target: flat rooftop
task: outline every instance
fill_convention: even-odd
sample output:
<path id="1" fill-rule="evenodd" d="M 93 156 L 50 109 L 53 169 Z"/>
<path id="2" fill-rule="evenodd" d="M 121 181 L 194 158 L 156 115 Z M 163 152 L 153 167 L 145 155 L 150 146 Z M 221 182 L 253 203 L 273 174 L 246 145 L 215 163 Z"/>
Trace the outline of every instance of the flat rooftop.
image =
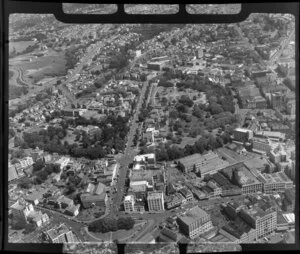
<path id="1" fill-rule="evenodd" d="M 208 161 L 212 161 L 219 158 L 217 154 L 213 152 L 209 152 L 209 153 L 202 155 L 198 153 L 188 156 L 182 158 L 177 161 L 180 161 L 183 165 L 188 166 L 201 163 L 206 163 Z"/>
<path id="2" fill-rule="evenodd" d="M 51 239 L 55 239 L 57 237 L 62 234 L 64 234 L 70 231 L 65 224 L 60 224 L 62 225 L 56 226 L 56 227 L 51 229 L 47 231 L 47 233 Z"/>
<path id="3" fill-rule="evenodd" d="M 163 193 L 161 192 L 148 192 L 148 196 L 147 199 L 161 199 L 163 197 Z"/>
<path id="4" fill-rule="evenodd" d="M 179 217 L 185 224 L 189 225 L 202 218 L 208 216 L 208 214 L 203 210 L 197 206 L 193 207 L 195 208 L 192 208 L 186 212 L 183 216 L 179 216 Z"/>
<path id="5" fill-rule="evenodd" d="M 235 131 L 242 132 L 246 133 L 251 131 L 251 130 L 244 128 L 237 128 L 233 130 Z"/>
<path id="6" fill-rule="evenodd" d="M 131 171 L 130 181 L 133 181 L 152 180 L 153 175 L 155 175 L 157 171 L 158 170 L 153 171 L 155 170 L 142 170 L 140 171 Z"/>
<path id="7" fill-rule="evenodd" d="M 134 157 L 134 161 L 144 161 L 146 159 L 155 159 L 155 154 L 153 153 L 148 154 L 138 155 Z"/>

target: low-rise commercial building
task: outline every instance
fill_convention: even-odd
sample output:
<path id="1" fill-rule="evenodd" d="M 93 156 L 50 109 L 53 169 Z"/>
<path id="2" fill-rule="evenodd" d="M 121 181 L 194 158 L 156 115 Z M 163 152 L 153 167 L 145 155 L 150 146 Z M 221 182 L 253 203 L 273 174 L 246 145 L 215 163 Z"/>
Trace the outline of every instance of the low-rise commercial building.
<path id="1" fill-rule="evenodd" d="M 179 191 L 184 197 L 187 201 L 191 201 L 193 200 L 193 196 L 192 192 L 185 187 L 183 189 L 182 187 Z"/>
<path id="2" fill-rule="evenodd" d="M 135 162 L 147 162 L 149 164 L 155 164 L 156 162 L 155 154 L 153 153 L 149 154 L 144 154 L 135 156 L 134 159 Z"/>
<path id="3" fill-rule="evenodd" d="M 252 141 L 253 146 L 252 150 L 255 152 L 262 154 L 268 154 L 271 150 L 271 145 L 268 139 L 253 138 Z"/>
<path id="4" fill-rule="evenodd" d="M 183 203 L 184 199 L 184 198 L 181 193 L 176 193 L 168 197 L 167 202 L 167 209 L 171 209 L 179 206 Z"/>
<path id="5" fill-rule="evenodd" d="M 276 142 L 285 140 L 285 133 L 270 131 L 256 131 L 255 133 L 254 131 L 254 136 L 257 137 L 269 138 L 271 140 L 276 141 L 278 141 Z"/>
<path id="6" fill-rule="evenodd" d="M 107 200 L 107 194 L 105 193 L 103 193 L 99 195 L 83 194 L 80 197 L 82 204 L 84 208 L 88 208 L 92 206 L 96 206 L 105 207 Z"/>

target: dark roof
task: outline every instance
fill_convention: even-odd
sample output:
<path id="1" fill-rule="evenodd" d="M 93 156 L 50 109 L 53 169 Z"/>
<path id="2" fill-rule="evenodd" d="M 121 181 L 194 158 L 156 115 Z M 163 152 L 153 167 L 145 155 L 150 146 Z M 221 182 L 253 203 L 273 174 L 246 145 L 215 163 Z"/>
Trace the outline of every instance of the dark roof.
<path id="1" fill-rule="evenodd" d="M 190 240 L 183 236 L 177 243 L 180 244 L 187 244 L 191 241 Z"/>
<path id="2" fill-rule="evenodd" d="M 228 224 L 223 227 L 223 231 L 224 230 L 237 238 L 240 238 L 244 233 L 248 233 L 251 229 L 252 228 L 241 219 L 238 216 L 235 221 L 232 221 L 228 223 Z"/>

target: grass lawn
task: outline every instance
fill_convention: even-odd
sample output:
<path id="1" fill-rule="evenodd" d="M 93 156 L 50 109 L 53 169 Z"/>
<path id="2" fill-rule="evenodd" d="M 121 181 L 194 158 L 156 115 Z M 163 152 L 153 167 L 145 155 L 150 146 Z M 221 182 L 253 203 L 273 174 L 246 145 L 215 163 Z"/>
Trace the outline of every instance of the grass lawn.
<path id="1" fill-rule="evenodd" d="M 27 88 L 23 86 L 9 85 L 9 99 L 12 100 L 10 99 L 15 99 L 19 98 L 25 93 L 27 93 L 25 92 L 29 90 Z"/>
<path id="2" fill-rule="evenodd" d="M 73 133 L 73 132 L 68 130 L 67 133 L 66 137 L 62 140 L 63 144 L 66 140 L 69 144 L 71 144 L 75 143 L 75 137 L 76 137 Z"/>
<path id="3" fill-rule="evenodd" d="M 178 146 L 182 148 L 183 148 L 188 144 L 194 144 L 201 136 L 202 135 L 198 135 L 198 136 L 194 138 L 186 136 L 184 137 L 182 137 L 182 141 L 181 143 L 176 146 Z"/>
<path id="4" fill-rule="evenodd" d="M 19 41 L 15 42 L 9 42 L 9 53 L 11 53 L 15 47 L 16 52 L 23 52 L 28 46 L 36 44 L 36 42 L 32 41 Z"/>
<path id="5" fill-rule="evenodd" d="M 49 52 L 47 55 L 33 59 L 32 62 L 24 62 L 20 64 L 19 63 L 19 67 L 24 73 L 25 77 L 34 81 L 35 82 L 37 82 L 42 79 L 46 77 L 52 77 L 56 76 L 65 75 L 66 71 L 66 61 L 65 56 L 63 52 L 57 52 L 49 50 Z"/>
<path id="6" fill-rule="evenodd" d="M 79 220 L 83 221 L 87 221 L 93 219 L 95 219 L 95 215 L 93 214 L 97 213 L 101 213 L 102 216 L 105 212 L 105 210 L 104 208 L 94 207 L 92 208 L 86 209 L 82 209 L 79 213 L 76 218 Z"/>

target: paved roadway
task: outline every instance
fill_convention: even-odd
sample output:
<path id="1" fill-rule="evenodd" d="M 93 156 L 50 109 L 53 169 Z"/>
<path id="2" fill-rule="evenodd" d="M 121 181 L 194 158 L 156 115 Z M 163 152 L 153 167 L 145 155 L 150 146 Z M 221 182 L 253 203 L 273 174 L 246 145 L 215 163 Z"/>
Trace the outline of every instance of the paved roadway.
<path id="1" fill-rule="evenodd" d="M 124 154 L 118 161 L 120 165 L 118 181 L 116 185 L 117 192 L 114 194 L 113 198 L 112 207 L 110 211 L 110 215 L 114 216 L 119 214 L 119 208 L 123 198 L 125 181 L 126 176 L 128 169 L 129 164 L 133 161 L 134 156 L 137 155 L 137 151 L 132 147 L 133 143 L 134 136 L 138 127 L 138 123 L 137 122 L 139 113 L 143 103 L 147 86 L 148 86 L 148 82 L 144 82 L 141 84 L 143 84 L 140 95 L 139 100 L 137 104 L 136 110 L 133 117 L 132 117 L 130 129 L 128 134 L 127 139 L 126 147 L 124 151 Z"/>
<path id="2" fill-rule="evenodd" d="M 235 27 L 240 36 L 246 44 L 247 44 L 249 48 L 256 52 L 259 57 L 259 63 L 264 66 L 265 66 L 265 63 L 258 52 L 256 50 L 253 44 L 250 43 L 248 38 L 244 35 L 239 25 L 235 24 L 234 25 Z"/>
<path id="3" fill-rule="evenodd" d="M 71 93 L 65 84 L 67 84 L 73 81 L 75 75 L 80 74 L 85 64 L 91 60 L 96 54 L 96 51 L 100 48 L 105 46 L 106 40 L 102 41 L 99 41 L 94 44 L 95 45 L 91 45 L 87 48 L 90 48 L 88 52 L 84 53 L 84 55 L 80 60 L 78 65 L 72 70 L 72 74 L 67 77 L 67 80 L 64 81 L 60 87 L 60 88 L 63 93 L 68 99 L 70 102 L 74 104 L 76 102 L 75 95 Z M 109 38 L 110 41 L 114 41 L 119 35 L 118 34 Z"/>
<path id="4" fill-rule="evenodd" d="M 293 29 L 293 31 L 289 34 L 287 38 L 281 42 L 281 45 L 280 50 L 276 51 L 277 52 L 272 55 L 270 61 L 269 59 L 269 64 L 270 66 L 274 64 L 282 54 L 284 50 L 290 42 L 295 34 L 295 29 Z"/>

